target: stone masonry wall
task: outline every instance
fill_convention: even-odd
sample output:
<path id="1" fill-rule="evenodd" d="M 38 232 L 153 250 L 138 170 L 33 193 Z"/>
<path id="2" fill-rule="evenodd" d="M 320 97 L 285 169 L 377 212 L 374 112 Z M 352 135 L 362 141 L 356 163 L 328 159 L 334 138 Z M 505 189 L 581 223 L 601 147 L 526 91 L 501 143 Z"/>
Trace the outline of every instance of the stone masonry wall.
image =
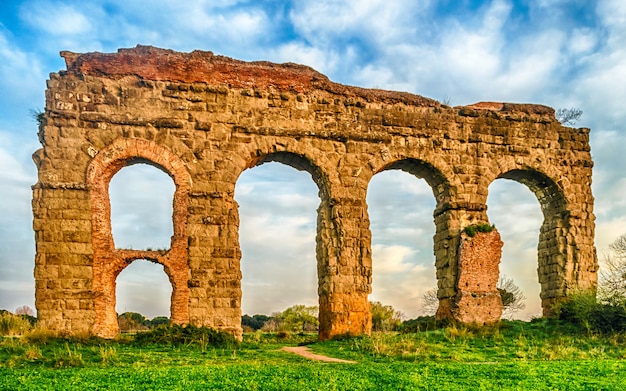
<path id="1" fill-rule="evenodd" d="M 162 263 L 173 287 L 171 313 L 174 322 L 213 326 L 241 336 L 241 283 L 238 209 L 233 195 L 237 178 L 245 169 L 275 160 L 310 173 L 319 189 L 317 244 L 321 338 L 370 332 L 371 324 L 368 301 L 372 278 L 371 241 L 366 200 L 367 187 L 372 176 L 384 170 L 401 169 L 423 179 L 432 187 L 437 206 L 433 213 L 436 230 L 434 241 L 440 306 L 438 316 L 480 322 L 493 320 L 474 315 L 479 302 L 463 299 L 485 293 L 477 286 L 459 287 L 466 275 L 484 275 L 486 281 L 497 280 L 499 252 L 488 262 L 465 262 L 462 229 L 471 224 L 487 223 L 486 202 L 489 184 L 501 177 L 524 183 L 535 193 L 545 215 L 538 247 L 538 270 L 544 313 L 550 314 L 551 304 L 577 289 L 595 288 L 597 261 L 594 245 L 593 199 L 590 188 L 592 164 L 588 142 L 589 130 L 562 127 L 554 116 L 554 110 L 546 106 L 489 102 L 454 108 L 416 95 L 338 85 L 310 68 L 293 64 L 247 63 L 198 51 L 186 53 L 140 46 L 110 54 L 64 52 L 68 70 L 51 74 L 47 85 L 45 115 L 38 135 L 43 147 L 33 155 L 40 176 L 33 188 L 33 213 L 37 252 L 35 262 L 36 304 L 40 320 L 49 328 L 69 332 L 86 331 L 110 338 L 119 331 L 115 314 L 115 280 L 120 271 L 137 258 Z M 140 162 L 149 163 L 170 174 L 175 184 L 172 246 L 163 252 L 115 248 L 110 227 L 109 180 L 124 166 Z M 477 246 L 472 259 L 480 259 L 483 246 Z"/>

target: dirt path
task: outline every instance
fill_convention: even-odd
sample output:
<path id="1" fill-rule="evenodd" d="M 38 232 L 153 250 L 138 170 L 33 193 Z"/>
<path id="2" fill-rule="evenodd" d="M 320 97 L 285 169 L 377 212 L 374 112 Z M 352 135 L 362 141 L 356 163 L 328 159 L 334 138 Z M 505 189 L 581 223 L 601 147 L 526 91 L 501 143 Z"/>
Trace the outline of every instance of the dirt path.
<path id="1" fill-rule="evenodd" d="M 316 353 L 311 352 L 309 348 L 305 346 L 298 346 L 296 347 L 282 347 L 281 351 L 282 350 L 293 353 L 297 354 L 305 358 L 318 361 L 330 362 L 343 363 L 356 364 L 356 362 L 352 361 L 334 358 L 322 355 L 314 354 Z"/>

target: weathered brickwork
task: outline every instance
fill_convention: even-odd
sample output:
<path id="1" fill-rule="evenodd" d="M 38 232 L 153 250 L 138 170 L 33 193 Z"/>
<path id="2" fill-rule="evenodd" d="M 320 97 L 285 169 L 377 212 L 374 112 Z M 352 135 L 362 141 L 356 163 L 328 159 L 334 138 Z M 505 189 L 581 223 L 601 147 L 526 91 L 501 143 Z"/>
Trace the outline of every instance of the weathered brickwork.
<path id="1" fill-rule="evenodd" d="M 551 108 L 538 105 L 486 103 L 454 108 L 411 94 L 342 86 L 307 67 L 291 64 L 247 63 L 203 52 L 181 53 L 147 46 L 110 53 L 64 54 L 68 69 L 51 75 L 46 93 L 46 107 L 39 135 L 43 147 L 33 155 L 40 176 L 33 190 L 33 209 L 37 251 L 35 263 L 36 304 L 40 320 L 49 328 L 69 332 L 86 331 L 110 338 L 119 332 L 115 312 L 115 281 L 121 270 L 137 258 L 162 263 L 172 285 L 171 315 L 174 322 L 213 326 L 241 336 L 241 284 L 238 207 L 234 199 L 235 182 L 244 170 L 274 160 L 310 173 L 319 190 L 317 242 L 321 339 L 347 333 L 368 333 L 371 326 L 368 301 L 372 278 L 371 238 L 365 192 L 373 174 L 399 168 L 427 181 L 436 199 L 434 249 L 438 278 L 439 317 L 453 317 L 466 322 L 492 322 L 500 316 L 501 302 L 493 294 L 502 246 L 497 232 L 466 238 L 462 233 L 464 226 L 487 222 L 486 203 L 489 184 L 502 177 L 525 184 L 535 193 L 544 213 L 538 248 L 538 270 L 544 314 L 550 313 L 551 304 L 575 290 L 596 287 L 597 258 L 594 247 L 593 199 L 590 188 L 592 164 L 588 141 L 589 130 L 561 127 Z M 169 250 L 153 251 L 116 248 L 111 233 L 108 182 L 122 168 L 133 163 L 149 163 L 170 174 L 176 186 L 173 204 L 173 234 Z"/>

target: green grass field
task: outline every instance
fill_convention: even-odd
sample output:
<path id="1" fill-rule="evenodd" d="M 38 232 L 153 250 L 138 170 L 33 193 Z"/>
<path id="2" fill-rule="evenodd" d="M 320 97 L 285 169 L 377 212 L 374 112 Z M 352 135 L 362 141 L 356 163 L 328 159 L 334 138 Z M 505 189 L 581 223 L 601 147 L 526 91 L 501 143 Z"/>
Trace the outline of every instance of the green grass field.
<path id="1" fill-rule="evenodd" d="M 170 346 L 163 343 L 138 346 L 129 338 L 113 341 L 90 339 L 50 339 L 38 337 L 5 338 L 0 341 L 0 390 L 199 390 L 214 389 L 237 390 L 483 390 L 508 389 L 521 390 L 626 390 L 626 335 L 618 334 L 607 336 L 591 335 L 546 321 L 533 323 L 505 322 L 499 327 L 476 329 L 458 326 L 409 334 L 382 334 L 315 343 L 315 335 L 294 335 L 283 338 L 273 335 L 256 333 L 246 335 L 242 344 L 216 348 L 203 343 Z M 356 365 L 316 362 L 279 349 L 283 346 L 294 345 L 305 343 L 316 353 L 356 361 Z"/>

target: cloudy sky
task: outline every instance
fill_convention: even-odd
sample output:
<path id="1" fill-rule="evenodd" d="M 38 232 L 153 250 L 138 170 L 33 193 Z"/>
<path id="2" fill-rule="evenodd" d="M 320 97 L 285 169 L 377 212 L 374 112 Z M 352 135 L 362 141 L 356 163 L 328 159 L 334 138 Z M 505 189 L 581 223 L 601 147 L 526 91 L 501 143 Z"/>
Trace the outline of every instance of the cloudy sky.
<path id="1" fill-rule="evenodd" d="M 560 108 L 578 107 L 584 113 L 576 126 L 590 127 L 592 151 L 595 162 L 593 185 L 597 223 L 596 243 L 600 252 L 626 230 L 626 158 L 622 146 L 626 132 L 626 2 L 619 0 L 434 0 L 282 1 L 264 0 L 176 1 L 3 0 L 0 4 L 0 307 L 12 310 L 21 305 L 34 306 L 34 250 L 30 186 L 36 182 L 36 170 L 30 156 L 39 146 L 32 112 L 43 109 L 48 73 L 65 69 L 60 50 L 112 52 L 141 44 L 183 51 L 204 50 L 239 59 L 308 64 L 338 83 L 412 92 L 459 106 L 481 101 L 533 102 Z M 240 205 L 244 313 L 271 313 L 295 304 L 316 304 L 315 215 L 319 199 L 310 175 L 273 162 L 244 172 L 237 183 L 236 198 Z M 426 182 L 401 172 L 384 172 L 374 177 L 367 193 L 372 224 L 374 281 L 371 299 L 392 305 L 411 318 L 420 314 L 422 293 L 436 285 L 432 249 L 434 198 Z M 155 169 L 139 165 L 125 168 L 111 182 L 114 234 L 118 247 L 167 247 L 170 230 L 172 180 Z M 528 299 L 525 317 L 539 314 L 536 245 L 542 217 L 537 200 L 524 185 L 501 179 L 492 184 L 488 201 L 489 217 L 502 234 L 505 244 L 501 271 L 522 287 Z M 160 266 L 137 260 L 118 277 L 118 311 L 138 311 L 150 317 L 169 314 L 169 284 Z"/>

